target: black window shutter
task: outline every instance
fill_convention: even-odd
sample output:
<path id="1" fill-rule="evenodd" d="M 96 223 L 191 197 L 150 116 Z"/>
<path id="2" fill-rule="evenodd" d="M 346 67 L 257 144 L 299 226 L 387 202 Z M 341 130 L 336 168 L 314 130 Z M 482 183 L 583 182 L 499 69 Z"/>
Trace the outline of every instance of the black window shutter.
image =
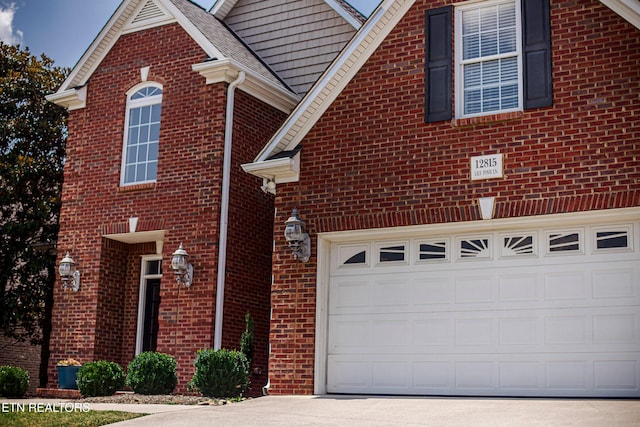
<path id="1" fill-rule="evenodd" d="M 551 106 L 553 102 L 552 95 L 551 37 L 550 30 L 550 9 L 549 0 L 522 0 L 523 39 L 524 97 L 524 108 L 527 109 Z"/>
<path id="2" fill-rule="evenodd" d="M 426 88 L 425 105 L 425 122 L 434 122 L 452 119 L 452 30 L 452 6 L 447 6 L 426 11 L 426 26 L 425 30 L 426 38 L 426 61 L 425 84 Z"/>

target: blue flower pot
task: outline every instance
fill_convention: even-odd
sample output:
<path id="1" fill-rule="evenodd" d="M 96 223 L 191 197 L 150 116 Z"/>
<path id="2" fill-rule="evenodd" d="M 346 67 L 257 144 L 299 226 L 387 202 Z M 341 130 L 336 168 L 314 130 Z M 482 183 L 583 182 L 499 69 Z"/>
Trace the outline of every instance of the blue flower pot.
<path id="1" fill-rule="evenodd" d="M 78 389 L 76 378 L 77 377 L 77 373 L 80 367 L 78 366 L 57 366 L 59 387 L 61 389 Z"/>

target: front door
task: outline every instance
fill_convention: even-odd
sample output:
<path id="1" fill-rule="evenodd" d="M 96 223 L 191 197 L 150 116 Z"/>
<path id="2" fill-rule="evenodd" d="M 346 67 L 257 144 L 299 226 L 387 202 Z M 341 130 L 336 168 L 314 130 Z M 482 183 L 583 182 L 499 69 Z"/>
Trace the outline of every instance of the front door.
<path id="1" fill-rule="evenodd" d="M 141 274 L 138 310 L 138 319 L 136 349 L 136 354 L 146 351 L 155 351 L 157 346 L 159 306 L 161 301 L 160 290 L 162 273 L 161 256 L 153 255 L 155 256 L 143 256 L 141 266 Z"/>
<path id="2" fill-rule="evenodd" d="M 155 351 L 157 346 L 158 324 L 158 317 L 160 301 L 160 279 L 148 279 L 146 285 L 146 290 L 144 316 L 144 325 L 143 334 L 142 351 Z"/>

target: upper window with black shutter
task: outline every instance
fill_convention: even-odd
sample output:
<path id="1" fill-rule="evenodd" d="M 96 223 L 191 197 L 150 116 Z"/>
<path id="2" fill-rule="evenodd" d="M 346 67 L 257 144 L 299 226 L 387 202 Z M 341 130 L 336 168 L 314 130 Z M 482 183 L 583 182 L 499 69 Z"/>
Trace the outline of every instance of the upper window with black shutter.
<path id="1" fill-rule="evenodd" d="M 426 14 L 426 32 L 425 121 L 432 122 L 450 120 L 455 110 L 455 118 L 467 118 L 544 107 L 552 105 L 550 14 L 549 0 L 495 0 L 475 1 L 429 10 Z M 455 99 L 452 103 L 452 79 L 456 84 Z M 454 32 L 454 54 L 451 49 L 451 36 Z M 455 63 L 453 71 L 446 64 Z M 453 102 L 455 109 L 450 107 Z"/>

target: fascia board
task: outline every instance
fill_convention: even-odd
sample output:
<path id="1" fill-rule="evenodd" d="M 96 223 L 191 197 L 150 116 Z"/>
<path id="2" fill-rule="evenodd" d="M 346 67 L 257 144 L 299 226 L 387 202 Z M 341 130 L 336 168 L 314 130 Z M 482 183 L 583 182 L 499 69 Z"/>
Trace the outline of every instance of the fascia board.
<path id="1" fill-rule="evenodd" d="M 415 0 L 385 0 L 381 4 L 306 95 L 287 120 L 256 158 L 256 162 L 264 160 L 279 152 L 293 149 L 300 144 L 306 135 L 355 75 L 415 2 Z"/>
<path id="2" fill-rule="evenodd" d="M 633 25 L 640 30 L 640 1 L 636 0 L 600 0 L 602 3 L 622 17 Z"/>
<path id="3" fill-rule="evenodd" d="M 240 72 L 244 71 L 246 76 L 245 80 L 238 88 L 273 107 L 285 113 L 289 114 L 299 101 L 299 97 L 291 92 L 282 88 L 278 87 L 268 80 L 244 67 L 236 61 L 229 59 L 210 61 L 192 65 L 192 70 L 206 78 L 206 84 L 213 84 L 223 82 L 230 83 L 236 80 Z"/>
<path id="4" fill-rule="evenodd" d="M 215 16 L 219 19 L 224 20 L 229 12 L 233 9 L 238 0 L 217 0 L 208 12 Z"/>
<path id="5" fill-rule="evenodd" d="M 346 21 L 357 30 L 361 28 L 362 24 L 342 7 L 334 0 L 323 0 L 328 5 Z"/>
<path id="6" fill-rule="evenodd" d="M 125 13 L 128 9 L 133 9 L 130 4 L 132 2 L 123 1 L 110 18 L 74 67 L 67 78 L 61 86 L 58 92 L 63 92 L 73 87 L 85 85 L 91 75 L 95 70 L 106 55 L 111 49 L 119 37 L 117 28 L 123 26 L 126 20 Z"/>

